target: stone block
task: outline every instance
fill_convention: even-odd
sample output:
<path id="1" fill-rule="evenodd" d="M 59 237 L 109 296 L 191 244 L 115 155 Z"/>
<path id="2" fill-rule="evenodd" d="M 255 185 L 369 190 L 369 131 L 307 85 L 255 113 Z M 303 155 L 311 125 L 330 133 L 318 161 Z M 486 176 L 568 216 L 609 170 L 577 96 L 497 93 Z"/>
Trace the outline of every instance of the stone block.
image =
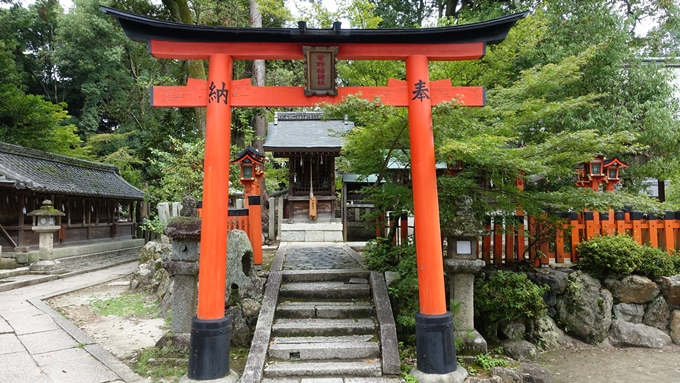
<path id="1" fill-rule="evenodd" d="M 661 287 L 663 295 L 669 305 L 680 306 L 680 275 L 674 275 L 676 276 L 665 277 L 661 277 Z"/>
<path id="2" fill-rule="evenodd" d="M 617 320 L 614 320 L 609 331 L 609 337 L 612 345 L 617 346 L 656 348 L 661 348 L 672 343 L 671 337 L 661 330 L 644 324 L 634 324 Z"/>
<path id="3" fill-rule="evenodd" d="M 501 344 L 506 354 L 510 357 L 517 360 L 536 360 L 537 354 L 536 346 L 529 342 L 525 340 L 508 339 L 501 342 Z"/>
<path id="4" fill-rule="evenodd" d="M 680 344 L 680 310 L 674 310 L 671 314 L 671 319 L 669 327 L 670 331 L 670 335 L 674 344 Z"/>
<path id="5" fill-rule="evenodd" d="M 343 240 L 343 236 L 341 231 L 324 231 L 324 242 L 342 242 Z"/>
<path id="6" fill-rule="evenodd" d="M 305 232 L 303 231 L 294 230 L 288 231 L 284 231 L 282 230 L 280 235 L 281 237 L 281 242 L 303 242 L 305 239 Z"/>
<path id="7" fill-rule="evenodd" d="M 613 312 L 616 318 L 616 319 L 631 323 L 642 323 L 642 319 L 645 312 L 643 305 L 637 304 L 620 303 L 613 306 Z"/>
<path id="8" fill-rule="evenodd" d="M 658 296 L 649 304 L 643 318 L 643 323 L 649 326 L 652 326 L 662 330 L 665 330 L 668 326 L 670 318 L 670 309 L 663 296 Z"/>
<path id="9" fill-rule="evenodd" d="M 629 275 L 620 280 L 609 278 L 605 280 L 605 284 L 613 295 L 613 297 L 624 303 L 630 303 L 643 304 L 651 301 L 659 294 L 660 290 L 656 283 L 645 277 L 636 275 Z"/>
<path id="10" fill-rule="evenodd" d="M 311 230 L 307 230 L 309 231 L 305 231 L 305 235 L 304 242 L 323 242 L 324 240 L 324 233 L 323 231 Z"/>
<path id="11" fill-rule="evenodd" d="M 158 215 L 159 219 L 163 220 L 167 220 L 171 218 L 170 211 L 170 207 L 168 202 L 160 202 L 162 203 L 158 203 L 157 207 Z"/>

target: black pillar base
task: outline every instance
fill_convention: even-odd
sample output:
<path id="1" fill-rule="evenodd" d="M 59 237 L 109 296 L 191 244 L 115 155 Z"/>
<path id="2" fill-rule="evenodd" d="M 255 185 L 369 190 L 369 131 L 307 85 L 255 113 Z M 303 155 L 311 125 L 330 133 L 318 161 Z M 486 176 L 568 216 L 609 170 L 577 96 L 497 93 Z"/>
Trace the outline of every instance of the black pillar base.
<path id="1" fill-rule="evenodd" d="M 417 369 L 423 373 L 432 374 L 447 374 L 456 370 L 457 366 L 455 345 L 453 327 L 453 315 L 449 311 L 444 314 L 436 315 L 426 315 L 419 313 L 416 314 L 416 339 Z"/>
<path id="2" fill-rule="evenodd" d="M 195 317 L 192 320 L 190 340 L 189 359 L 189 364 L 187 377 L 194 380 L 209 380 L 222 378 L 229 373 L 229 362 L 230 334 L 229 330 L 230 320 L 228 316 L 217 320 L 202 320 Z"/>

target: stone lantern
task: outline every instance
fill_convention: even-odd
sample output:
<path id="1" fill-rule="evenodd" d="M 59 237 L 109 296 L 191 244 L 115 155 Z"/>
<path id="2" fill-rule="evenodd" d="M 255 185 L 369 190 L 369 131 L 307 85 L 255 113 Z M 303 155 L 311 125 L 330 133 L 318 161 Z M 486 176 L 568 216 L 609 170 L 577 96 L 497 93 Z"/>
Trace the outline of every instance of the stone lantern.
<path id="1" fill-rule="evenodd" d="M 53 233 L 59 230 L 61 226 L 57 225 L 56 217 L 65 216 L 64 213 L 54 208 L 50 200 L 45 200 L 39 209 L 30 212 L 26 215 L 34 217 L 33 222 L 32 230 L 39 233 L 39 261 L 32 263 L 29 268 L 30 272 L 45 273 L 54 273 L 60 269 L 59 262 L 53 259 Z"/>
<path id="2" fill-rule="evenodd" d="M 449 280 L 449 288 L 450 296 L 453 302 L 451 310 L 454 316 L 455 332 L 462 342 L 462 349 L 475 355 L 485 353 L 487 349 L 487 344 L 483 337 L 474 329 L 474 275 L 480 271 L 485 266 L 485 262 L 477 257 L 478 238 L 489 233 L 474 216 L 471 208 L 472 200 L 469 196 L 462 195 L 457 198 L 456 203 L 458 209 L 455 217 L 442 228 L 442 235 L 447 238 L 447 253 L 444 261 L 445 269 L 451 276 Z"/>

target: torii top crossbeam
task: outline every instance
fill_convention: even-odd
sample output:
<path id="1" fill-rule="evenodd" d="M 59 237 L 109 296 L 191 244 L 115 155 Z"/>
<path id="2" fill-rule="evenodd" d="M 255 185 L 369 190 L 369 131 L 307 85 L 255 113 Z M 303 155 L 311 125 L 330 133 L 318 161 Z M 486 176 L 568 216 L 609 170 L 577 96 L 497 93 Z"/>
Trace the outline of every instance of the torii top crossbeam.
<path id="1" fill-rule="evenodd" d="M 339 46 L 338 60 L 405 60 L 408 55 L 427 55 L 429 60 L 461 60 L 478 59 L 484 55 L 486 44 L 498 43 L 505 39 L 511 27 L 519 20 L 527 16 L 528 11 L 482 22 L 457 26 L 417 29 L 341 29 L 337 26 L 332 29 L 215 27 L 176 23 L 148 18 L 111 8 L 101 7 L 105 13 L 117 19 L 130 39 L 140 42 L 147 42 L 153 55 L 159 58 L 190 59 L 208 59 L 210 54 L 224 52 L 227 47 L 233 59 L 296 60 L 302 59 L 301 45 L 328 45 Z"/>

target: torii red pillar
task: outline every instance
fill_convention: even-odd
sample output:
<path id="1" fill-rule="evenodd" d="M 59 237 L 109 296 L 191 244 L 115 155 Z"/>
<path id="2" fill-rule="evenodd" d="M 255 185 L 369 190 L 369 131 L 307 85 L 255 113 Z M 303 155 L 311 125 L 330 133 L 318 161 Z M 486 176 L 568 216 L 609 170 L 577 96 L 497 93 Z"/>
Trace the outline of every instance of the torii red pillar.
<path id="1" fill-rule="evenodd" d="M 420 313 L 416 314 L 417 368 L 422 372 L 432 374 L 446 374 L 456 370 L 452 314 L 446 310 L 443 275 L 443 255 L 441 247 L 431 110 L 432 105 L 445 101 L 457 100 L 466 106 L 484 106 L 484 90 L 480 87 L 452 87 L 450 80 L 429 81 L 428 64 L 430 60 L 462 60 L 479 59 L 485 54 L 486 43 L 496 43 L 503 40 L 514 23 L 529 13 L 524 12 L 477 24 L 419 30 L 341 30 L 335 27 L 331 30 L 308 30 L 302 23 L 298 29 L 269 28 L 264 29 L 203 27 L 159 21 L 101 6 L 104 12 L 118 19 L 128 36 L 134 40 L 147 42 L 151 53 L 158 58 L 211 60 L 208 82 L 190 79 L 186 87 L 152 87 L 152 104 L 157 107 L 207 107 L 206 147 L 198 313 L 192 326 L 191 354 L 197 354 L 189 364 L 189 378 L 204 380 L 219 378 L 226 373 L 220 363 L 225 363 L 228 371 L 228 346 L 225 354 L 210 334 L 225 333 L 228 340 L 228 320 L 224 315 L 227 197 L 229 162 L 230 107 L 292 107 L 313 106 L 322 102 L 338 103 L 347 95 L 361 93 L 363 97 L 371 100 L 377 97 L 386 105 L 409 107 L 416 245 L 420 304 Z M 406 81 L 390 80 L 386 87 L 339 87 L 337 96 L 306 96 L 304 87 L 252 87 L 249 79 L 232 81 L 231 59 L 302 60 L 304 47 L 337 47 L 337 60 L 406 60 Z"/>

